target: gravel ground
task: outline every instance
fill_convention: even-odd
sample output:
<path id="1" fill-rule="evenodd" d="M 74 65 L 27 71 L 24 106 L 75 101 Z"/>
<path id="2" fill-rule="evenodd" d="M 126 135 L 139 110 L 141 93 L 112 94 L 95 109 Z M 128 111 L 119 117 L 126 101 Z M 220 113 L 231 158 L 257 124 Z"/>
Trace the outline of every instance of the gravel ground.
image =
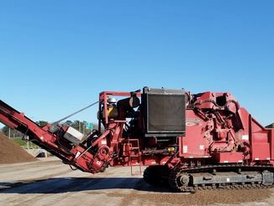
<path id="1" fill-rule="evenodd" d="M 221 191 L 200 191 L 194 194 L 172 193 L 167 188 L 161 189 L 152 187 L 146 184 L 142 179 L 140 175 L 130 176 L 130 168 L 110 168 L 104 173 L 93 175 L 79 171 L 73 171 L 53 157 L 48 159 L 29 163 L 12 164 L 0 165 L 0 206 L 50 206 L 73 206 L 78 205 L 93 206 L 100 205 L 121 206 L 132 205 L 136 206 L 171 205 L 241 205 L 245 206 L 262 205 L 274 205 L 274 189 L 265 189 Z M 136 171 L 138 171 L 138 167 L 135 167 Z"/>

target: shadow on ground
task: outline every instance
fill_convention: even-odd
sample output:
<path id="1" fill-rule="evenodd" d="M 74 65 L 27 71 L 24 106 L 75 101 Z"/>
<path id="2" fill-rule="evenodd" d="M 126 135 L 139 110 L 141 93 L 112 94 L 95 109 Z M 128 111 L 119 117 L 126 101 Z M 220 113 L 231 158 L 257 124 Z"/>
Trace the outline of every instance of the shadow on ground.
<path id="1" fill-rule="evenodd" d="M 162 192 L 173 192 L 168 188 L 159 188 L 153 187 L 144 182 L 142 178 L 82 178 L 72 177 L 70 178 L 52 178 L 41 180 L 35 180 L 12 182 L 0 182 L 0 194 L 16 193 L 21 194 L 41 194 L 64 193 L 70 192 L 91 191 L 97 190 L 118 189 L 132 189 L 141 191 Z"/>
<path id="2" fill-rule="evenodd" d="M 158 188 L 152 187 L 144 182 L 142 178 L 82 178 L 72 177 L 70 178 L 52 178 L 41 180 L 24 181 L 11 183 L 12 182 L 0 182 L 0 195 L 13 194 L 62 194 L 72 192 L 82 192 L 90 195 L 105 194 L 107 198 L 122 198 L 125 206 L 131 204 L 133 200 L 140 201 L 146 201 L 151 202 L 157 205 L 177 204 L 180 205 L 184 202 L 184 205 L 194 205 L 203 206 L 201 205 L 230 204 L 251 203 L 251 205 L 257 204 L 259 202 L 264 204 L 267 199 L 271 197 L 272 191 L 263 189 L 241 190 L 200 191 L 192 195 L 185 195 L 171 192 L 168 188 Z M 123 190 L 144 191 L 144 192 L 123 192 Z M 119 189 L 117 190 L 110 190 L 112 189 Z"/>

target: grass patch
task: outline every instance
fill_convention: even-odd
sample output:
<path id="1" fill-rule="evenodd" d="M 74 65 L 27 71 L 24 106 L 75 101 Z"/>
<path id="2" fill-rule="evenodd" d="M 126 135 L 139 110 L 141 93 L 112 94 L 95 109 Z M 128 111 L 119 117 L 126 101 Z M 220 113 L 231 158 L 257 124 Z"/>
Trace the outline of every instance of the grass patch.
<path id="1" fill-rule="evenodd" d="M 11 138 L 12 142 L 13 141 L 22 147 L 27 148 L 28 148 L 28 143 L 25 139 L 24 141 L 21 137 L 14 137 L 16 138 Z M 40 147 L 36 145 L 31 142 L 29 142 L 29 148 L 38 148 Z"/>

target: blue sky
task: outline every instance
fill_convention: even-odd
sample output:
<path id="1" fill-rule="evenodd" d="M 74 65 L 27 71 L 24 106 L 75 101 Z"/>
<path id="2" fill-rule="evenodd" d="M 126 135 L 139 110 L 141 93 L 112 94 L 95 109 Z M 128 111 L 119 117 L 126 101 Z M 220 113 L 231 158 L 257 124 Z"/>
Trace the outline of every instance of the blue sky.
<path id="1" fill-rule="evenodd" d="M 256 119 L 264 125 L 274 122 L 274 85 L 273 81 L 274 67 L 274 1 L 234 0 L 185 1 L 181 0 L 131 0 L 87 1 L 57 0 L 38 1 L 34 0 L 0 0 L 0 98 L 35 120 L 54 121 L 97 100 L 99 92 L 106 90 L 132 91 L 147 86 L 153 87 L 184 88 L 195 93 L 211 90 L 216 91 L 227 91 L 233 94 L 239 101 Z M 74 119 L 96 121 L 96 107 L 78 115 Z"/>

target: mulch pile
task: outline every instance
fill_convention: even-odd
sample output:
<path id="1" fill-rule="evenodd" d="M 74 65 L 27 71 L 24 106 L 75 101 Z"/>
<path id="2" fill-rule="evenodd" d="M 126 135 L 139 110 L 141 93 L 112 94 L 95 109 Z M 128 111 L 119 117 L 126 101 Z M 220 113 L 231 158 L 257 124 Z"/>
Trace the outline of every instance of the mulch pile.
<path id="1" fill-rule="evenodd" d="M 35 158 L 29 154 L 22 148 L 17 144 L 11 140 L 10 140 L 5 136 L 1 133 L 0 134 L 0 164 L 1 164 L 20 163 L 25 162 L 35 161 L 37 159 Z"/>

